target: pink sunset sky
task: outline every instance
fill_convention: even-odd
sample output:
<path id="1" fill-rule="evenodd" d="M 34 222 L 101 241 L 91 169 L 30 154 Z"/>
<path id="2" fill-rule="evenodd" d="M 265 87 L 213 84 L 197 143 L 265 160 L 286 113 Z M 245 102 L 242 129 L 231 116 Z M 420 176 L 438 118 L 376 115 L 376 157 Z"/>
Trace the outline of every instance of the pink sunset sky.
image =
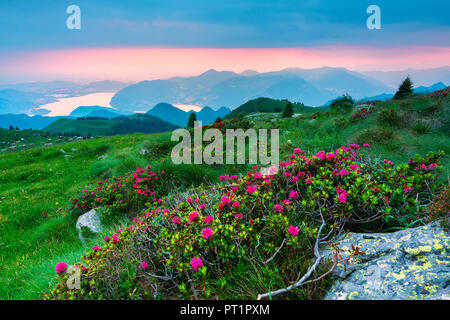
<path id="1" fill-rule="evenodd" d="M 450 47 L 426 46 L 409 46 L 382 48 L 383 47 L 336 45 L 334 46 L 316 46 L 296 48 L 165 48 L 139 47 L 101 48 L 81 48 L 46 50 L 3 51 L 0 55 L 0 69 L 3 75 L 10 75 L 22 81 L 33 81 L 63 79 L 74 80 L 112 80 L 133 81 L 180 76 L 196 75 L 208 69 L 227 70 L 238 72 L 250 69 L 260 72 L 273 71 L 291 67 L 314 68 L 325 66 L 336 67 L 344 67 L 359 71 L 375 70 L 384 71 L 411 68 L 419 69 L 436 67 L 447 65 L 450 57 Z"/>

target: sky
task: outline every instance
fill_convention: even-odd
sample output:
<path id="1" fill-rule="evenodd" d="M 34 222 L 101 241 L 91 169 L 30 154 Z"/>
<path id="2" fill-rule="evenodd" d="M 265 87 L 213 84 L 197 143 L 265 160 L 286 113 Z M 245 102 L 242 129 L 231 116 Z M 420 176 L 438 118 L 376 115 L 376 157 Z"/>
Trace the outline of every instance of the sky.
<path id="1" fill-rule="evenodd" d="M 61 79 L 70 80 L 114 79 L 121 80 L 138 80 L 197 74 L 211 68 L 238 72 L 248 69 L 270 71 L 290 67 L 313 68 L 323 66 L 338 66 L 358 70 L 396 70 L 408 68 L 427 68 L 447 65 L 450 57 L 450 24 L 447 1 L 382 0 L 360 1 L 323 1 L 313 0 L 279 1 L 253 0 L 219 1 L 173 0 L 157 1 L 135 0 L 122 1 L 110 0 L 0 0 L 0 82 L 12 82 Z M 66 27 L 67 7 L 74 4 L 81 9 L 81 30 L 70 30 Z M 381 30 L 369 30 L 366 25 L 368 5 L 379 5 L 381 12 Z"/>

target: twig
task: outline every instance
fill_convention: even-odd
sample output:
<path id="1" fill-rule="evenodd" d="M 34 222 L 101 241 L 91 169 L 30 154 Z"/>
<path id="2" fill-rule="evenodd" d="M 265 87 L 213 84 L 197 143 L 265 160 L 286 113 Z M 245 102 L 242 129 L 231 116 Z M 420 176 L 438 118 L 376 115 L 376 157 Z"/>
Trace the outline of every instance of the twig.
<path id="1" fill-rule="evenodd" d="M 315 263 L 311 266 L 302 278 L 294 284 L 289 286 L 286 288 L 281 289 L 258 295 L 257 299 L 260 300 L 267 297 L 271 297 L 279 294 L 287 292 L 295 288 L 297 288 L 303 285 L 305 281 L 309 278 L 312 273 L 317 267 L 319 264 L 321 260 L 321 256 L 319 252 L 319 245 L 321 232 L 325 224 L 322 214 L 321 213 L 322 223 L 318 231 L 314 248 L 314 252 L 316 259 Z"/>
<path id="2" fill-rule="evenodd" d="M 267 264 L 272 260 L 273 260 L 280 250 L 281 250 L 285 243 L 286 239 L 287 238 L 284 238 L 281 245 L 280 246 L 273 255 L 274 256 L 272 256 L 267 260 L 264 262 L 262 263 Z"/>

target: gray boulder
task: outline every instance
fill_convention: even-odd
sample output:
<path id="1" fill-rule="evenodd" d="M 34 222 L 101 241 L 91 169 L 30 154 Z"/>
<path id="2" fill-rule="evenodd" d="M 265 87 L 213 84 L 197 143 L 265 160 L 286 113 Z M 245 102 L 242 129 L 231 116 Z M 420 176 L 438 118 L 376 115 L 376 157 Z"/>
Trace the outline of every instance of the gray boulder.
<path id="1" fill-rule="evenodd" d="M 88 212 L 80 216 L 77 220 L 76 225 L 76 229 L 78 230 L 79 236 L 81 241 L 84 242 L 86 236 L 90 233 L 98 233 L 102 231 L 103 227 L 100 218 L 100 213 L 94 209 L 93 209 Z"/>
<path id="2" fill-rule="evenodd" d="M 350 249 L 352 244 L 359 247 L 366 254 L 357 258 L 354 262 L 347 265 L 346 271 L 341 263 L 333 272 L 334 283 L 327 293 L 325 299 L 377 299 L 381 300 L 390 299 L 450 299 L 450 241 L 449 232 L 443 229 L 437 221 L 428 225 L 387 234 L 364 234 L 352 233 L 340 241 L 339 246 L 345 250 Z M 343 258 L 348 257 L 348 253 L 342 253 Z M 323 254 L 328 255 L 330 251 L 324 251 Z"/>

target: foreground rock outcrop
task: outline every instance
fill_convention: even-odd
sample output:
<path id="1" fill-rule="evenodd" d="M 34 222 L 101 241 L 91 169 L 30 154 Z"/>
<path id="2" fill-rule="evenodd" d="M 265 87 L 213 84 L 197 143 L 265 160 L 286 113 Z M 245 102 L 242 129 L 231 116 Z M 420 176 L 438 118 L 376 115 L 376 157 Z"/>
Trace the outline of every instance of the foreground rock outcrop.
<path id="1" fill-rule="evenodd" d="M 98 211 L 94 209 L 93 209 L 77 218 L 76 227 L 78 231 L 80 240 L 84 243 L 85 239 L 86 233 L 93 233 L 95 234 L 101 232 L 103 228 L 100 218 L 100 215 Z"/>
<path id="2" fill-rule="evenodd" d="M 387 234 L 367 234 L 351 233 L 341 241 L 339 246 L 345 250 L 350 249 L 352 244 L 359 247 L 365 254 L 352 263 L 351 262 L 344 271 L 344 266 L 340 265 L 334 270 L 333 275 L 335 282 L 326 295 L 325 299 L 450 299 L 450 239 L 449 232 L 443 229 L 437 221 L 428 225 Z M 344 253 L 343 258 L 347 257 L 348 253 Z"/>

